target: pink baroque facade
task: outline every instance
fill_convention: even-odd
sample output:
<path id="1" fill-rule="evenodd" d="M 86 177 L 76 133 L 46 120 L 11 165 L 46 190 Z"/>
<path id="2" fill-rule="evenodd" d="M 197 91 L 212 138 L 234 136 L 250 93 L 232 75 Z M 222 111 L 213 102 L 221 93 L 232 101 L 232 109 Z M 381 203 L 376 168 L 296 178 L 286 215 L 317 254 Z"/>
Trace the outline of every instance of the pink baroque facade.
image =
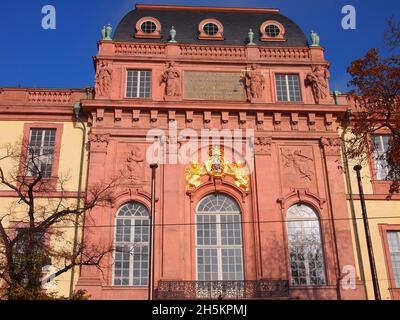
<path id="1" fill-rule="evenodd" d="M 345 100 L 334 101 L 329 88 L 329 62 L 324 59 L 324 47 L 309 45 L 304 34 L 297 25 L 276 10 L 254 9 L 210 8 L 139 5 L 121 21 L 111 40 L 101 40 L 95 61 L 96 73 L 94 98 L 80 100 L 90 126 L 90 151 L 88 169 L 88 187 L 124 172 L 116 194 L 117 198 L 113 208 L 95 208 L 86 219 L 85 239 L 88 243 L 120 246 L 105 260 L 103 273 L 92 267 L 83 267 L 77 286 L 88 291 L 94 299 L 148 299 L 148 218 L 151 206 L 151 170 L 147 153 L 156 135 L 167 159 L 177 154 L 180 148 L 195 140 L 199 142 L 198 150 L 202 151 L 200 133 L 204 129 L 253 131 L 249 156 L 236 150 L 234 159 L 245 161 L 252 169 L 241 183 L 227 163 L 231 174 L 212 175 L 205 169 L 195 180 L 196 184 L 188 187 L 188 163 L 165 161 L 157 168 L 155 210 L 153 298 L 271 298 L 328 299 L 364 299 L 364 291 L 358 280 L 350 290 L 340 283 L 346 266 L 355 266 L 355 261 L 343 174 L 340 164 L 340 137 L 337 130 L 347 108 Z M 31 92 L 28 101 L 50 99 L 69 101 L 71 93 L 55 96 Z M 172 122 L 176 126 L 178 135 L 171 135 L 169 129 Z M 239 143 L 241 150 L 247 150 L 244 137 Z M 168 147 L 175 140 L 177 149 Z"/>

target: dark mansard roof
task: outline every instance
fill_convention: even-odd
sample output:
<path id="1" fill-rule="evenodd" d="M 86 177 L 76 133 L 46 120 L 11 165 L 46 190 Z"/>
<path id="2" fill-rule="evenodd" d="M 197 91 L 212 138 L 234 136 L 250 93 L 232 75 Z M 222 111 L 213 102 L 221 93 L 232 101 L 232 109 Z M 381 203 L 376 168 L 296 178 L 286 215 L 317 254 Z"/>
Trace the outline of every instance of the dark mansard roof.
<path id="1" fill-rule="evenodd" d="M 227 8 L 199 7 L 144 5 L 137 5 L 135 10 L 128 13 L 121 21 L 115 31 L 113 40 L 120 42 L 137 42 L 164 43 L 169 40 L 170 29 L 173 25 L 177 32 L 176 40 L 180 43 L 187 44 L 238 45 L 244 45 L 247 41 L 247 37 L 250 27 L 254 33 L 254 42 L 258 45 L 262 46 L 293 47 L 303 47 L 308 45 L 307 39 L 304 33 L 298 25 L 275 9 L 261 9 Z M 224 41 L 208 40 L 202 40 L 198 39 L 199 32 L 198 28 L 201 21 L 208 18 L 215 19 L 222 23 L 224 30 Z M 137 21 L 144 17 L 152 17 L 158 19 L 161 25 L 161 38 L 155 39 L 139 38 L 135 38 L 136 26 Z M 286 32 L 285 37 L 287 41 L 283 42 L 264 41 L 260 41 L 260 26 L 267 20 L 277 21 L 284 26 Z"/>

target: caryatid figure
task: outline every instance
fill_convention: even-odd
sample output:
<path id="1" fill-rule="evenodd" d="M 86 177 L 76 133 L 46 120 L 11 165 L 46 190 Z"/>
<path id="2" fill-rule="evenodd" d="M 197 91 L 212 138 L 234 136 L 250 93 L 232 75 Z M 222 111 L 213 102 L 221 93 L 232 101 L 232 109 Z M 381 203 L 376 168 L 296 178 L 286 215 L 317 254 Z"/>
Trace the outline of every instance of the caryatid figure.
<path id="1" fill-rule="evenodd" d="M 96 95 L 102 97 L 106 97 L 110 94 L 111 88 L 112 74 L 112 70 L 108 65 L 106 62 L 101 62 L 96 73 L 95 80 L 95 89 Z"/>
<path id="2" fill-rule="evenodd" d="M 173 97 L 180 96 L 181 94 L 181 85 L 180 74 L 179 70 L 175 67 L 175 63 L 176 62 L 172 61 L 167 63 L 167 66 L 161 77 L 161 83 L 165 83 L 165 96 L 168 97 Z"/>
<path id="3" fill-rule="evenodd" d="M 259 99 L 263 97 L 263 93 L 265 86 L 265 79 L 263 75 L 259 69 L 257 69 L 257 67 L 254 63 L 249 71 L 247 69 L 244 75 L 244 82 L 248 101 L 251 101 L 253 99 Z"/>
<path id="4" fill-rule="evenodd" d="M 326 99 L 329 95 L 329 90 L 328 79 L 330 75 L 328 69 L 325 67 L 319 65 L 313 68 L 313 72 L 307 75 L 306 80 L 307 78 L 307 84 L 311 87 L 315 101 L 316 104 L 319 104 L 320 101 Z"/>

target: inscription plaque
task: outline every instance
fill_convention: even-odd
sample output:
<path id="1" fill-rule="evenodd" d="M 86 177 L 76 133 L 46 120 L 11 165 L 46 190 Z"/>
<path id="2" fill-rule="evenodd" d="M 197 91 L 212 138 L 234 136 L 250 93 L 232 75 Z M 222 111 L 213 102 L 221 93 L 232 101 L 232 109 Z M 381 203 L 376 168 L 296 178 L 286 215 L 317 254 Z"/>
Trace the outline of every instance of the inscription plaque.
<path id="1" fill-rule="evenodd" d="M 244 89 L 241 80 L 241 75 L 239 72 L 235 73 L 231 72 L 213 72 L 191 71 L 184 71 L 184 99 L 203 100 L 219 100 L 242 101 L 246 100 Z"/>

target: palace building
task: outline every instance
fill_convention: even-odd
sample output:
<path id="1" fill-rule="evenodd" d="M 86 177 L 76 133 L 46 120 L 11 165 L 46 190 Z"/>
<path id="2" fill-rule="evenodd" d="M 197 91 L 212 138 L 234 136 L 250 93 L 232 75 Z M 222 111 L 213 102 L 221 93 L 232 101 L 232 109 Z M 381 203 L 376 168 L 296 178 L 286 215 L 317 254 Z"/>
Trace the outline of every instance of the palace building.
<path id="1" fill-rule="evenodd" d="M 102 271 L 92 265 L 75 269 L 72 280 L 74 289 L 85 289 L 94 299 L 372 299 L 372 285 L 355 173 L 342 156 L 342 121 L 353 104 L 346 96 L 332 90 L 329 83 L 329 65 L 318 35 L 313 31 L 309 40 L 301 28 L 277 9 L 137 5 L 121 21 L 113 33 L 111 26 L 103 28 L 94 62 L 95 68 L 94 90 L 13 88 L 0 88 L 0 145 L 21 138 L 29 144 L 51 149 L 53 157 L 46 158 L 46 177 L 51 180 L 68 171 L 71 178 L 63 191 L 73 202 L 77 198 L 79 184 L 83 193 L 99 183 L 120 175 L 114 206 L 97 207 L 86 214 L 82 237 L 87 244 L 111 246 L 115 249 L 105 257 Z M 376 162 L 372 154 L 369 167 L 364 167 L 362 173 L 382 299 L 400 298 L 400 222 L 397 195 L 390 201 L 385 200 L 389 184 L 385 179 L 384 164 Z M 0 186 L 0 210 L 9 206 L 17 198 L 13 191 Z M 56 279 L 56 291 L 68 295 L 72 274 L 69 272 Z M 387 145 L 387 137 L 380 135 L 373 138 L 383 151 Z M 82 132 L 87 146 L 83 150 L 83 171 L 79 175 Z M 152 198 L 152 163 L 159 164 L 155 171 L 155 196 Z M 74 106 L 79 108 L 86 132 L 74 115 Z M 42 196 L 57 198 L 59 190 Z M 68 239 L 70 245 L 74 236 L 72 229 Z"/>

